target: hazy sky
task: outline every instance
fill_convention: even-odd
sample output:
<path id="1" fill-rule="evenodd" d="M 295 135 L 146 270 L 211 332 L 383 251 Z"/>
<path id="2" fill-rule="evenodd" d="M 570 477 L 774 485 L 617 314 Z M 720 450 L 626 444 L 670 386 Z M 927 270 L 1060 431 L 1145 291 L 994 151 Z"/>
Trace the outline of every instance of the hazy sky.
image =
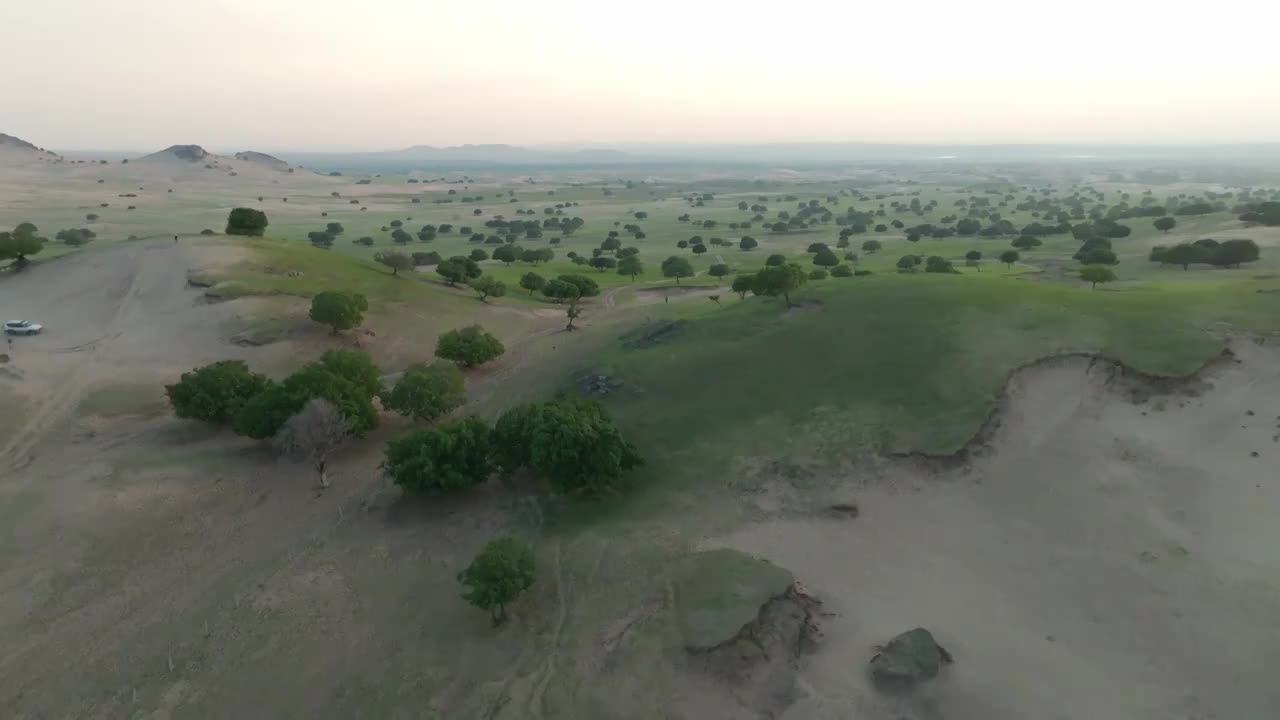
<path id="1" fill-rule="evenodd" d="M 54 149 L 150 150 L 176 143 L 198 143 L 215 150 L 391 149 L 414 144 L 659 141 L 1060 142 L 1280 142 L 1280 56 L 1273 37 L 1280 18 L 1276 0 L 1245 0 L 1228 4 L 1105 0 L 1052 3 L 1021 0 L 918 0 L 914 2 L 649 0 L 622 3 L 597 0 L 3 0 L 0 4 L 0 130 Z"/>

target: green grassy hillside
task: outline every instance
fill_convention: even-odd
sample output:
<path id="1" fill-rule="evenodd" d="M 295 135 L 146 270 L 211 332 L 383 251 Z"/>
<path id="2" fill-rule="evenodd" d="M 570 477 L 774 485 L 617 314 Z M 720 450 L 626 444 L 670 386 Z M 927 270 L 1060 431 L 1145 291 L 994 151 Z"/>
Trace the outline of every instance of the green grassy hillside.
<path id="1" fill-rule="evenodd" d="M 956 451 L 975 432 L 1014 368 L 1051 354 L 1078 351 L 1097 352 L 1152 374 L 1188 374 L 1223 348 L 1223 341 L 1205 330 L 1219 321 L 1258 331 L 1280 330 L 1273 294 L 1256 291 L 1276 288 L 1275 280 L 1137 286 L 1103 291 L 970 272 L 960 276 L 886 275 L 808 283 L 796 299 L 807 306 L 785 312 L 780 299 L 726 300 L 724 309 L 693 319 L 664 342 L 636 351 L 615 346 L 599 363 L 624 381 L 629 391 L 612 395 L 611 407 L 656 463 L 656 474 L 679 474 L 739 455 L 769 455 L 793 444 L 813 449 L 854 449 L 872 447 L 945 453 Z"/>

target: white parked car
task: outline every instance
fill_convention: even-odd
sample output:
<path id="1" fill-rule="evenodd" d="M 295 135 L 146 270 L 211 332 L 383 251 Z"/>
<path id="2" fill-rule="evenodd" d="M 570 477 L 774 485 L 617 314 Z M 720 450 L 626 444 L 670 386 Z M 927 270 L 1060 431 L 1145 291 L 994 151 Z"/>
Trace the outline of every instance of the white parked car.
<path id="1" fill-rule="evenodd" d="M 4 323 L 4 331 L 6 335 L 36 335 L 41 333 L 43 329 L 42 325 L 23 320 L 13 320 Z"/>

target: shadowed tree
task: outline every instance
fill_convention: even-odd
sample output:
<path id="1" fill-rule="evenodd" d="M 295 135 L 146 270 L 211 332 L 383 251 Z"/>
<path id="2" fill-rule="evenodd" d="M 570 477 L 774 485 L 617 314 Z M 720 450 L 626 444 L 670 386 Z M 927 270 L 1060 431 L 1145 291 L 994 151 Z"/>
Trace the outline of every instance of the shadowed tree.
<path id="1" fill-rule="evenodd" d="M 250 208 L 234 208 L 229 214 L 225 234 L 247 236 L 262 236 L 269 223 L 265 212 Z"/>
<path id="2" fill-rule="evenodd" d="M 444 333 L 438 339 L 435 354 L 443 359 L 450 360 L 468 368 L 483 364 L 500 356 L 505 352 L 505 348 L 499 339 L 486 331 L 479 325 L 473 325 Z"/>
<path id="3" fill-rule="evenodd" d="M 347 330 L 357 326 L 363 321 L 363 312 L 368 311 L 368 303 L 363 295 L 344 291 L 331 291 L 319 292 L 313 297 L 309 315 L 312 320 L 331 327 L 333 335 L 337 335 L 339 331 Z"/>
<path id="4" fill-rule="evenodd" d="M 638 275 L 643 273 L 643 263 L 636 254 L 630 254 L 622 257 L 619 261 L 617 270 L 618 274 L 629 276 L 634 280 Z"/>
<path id="5" fill-rule="evenodd" d="M 463 405 L 465 401 L 465 383 L 463 374 L 454 363 L 439 361 L 431 364 L 412 364 L 384 399 L 384 404 L 387 408 L 418 421 L 432 421 Z"/>
<path id="6" fill-rule="evenodd" d="M 965 253 L 966 264 L 972 267 L 976 267 L 980 270 L 980 261 L 982 257 L 982 252 L 975 250 L 971 250 Z"/>
<path id="7" fill-rule="evenodd" d="M 521 277 L 520 286 L 524 289 L 528 290 L 531 296 L 536 291 L 540 290 L 546 285 L 547 281 L 543 276 L 533 272 L 528 272 Z"/>
<path id="8" fill-rule="evenodd" d="M 681 278 L 694 276 L 694 272 L 691 265 L 687 259 L 676 256 L 672 256 L 663 261 L 661 267 L 664 277 L 675 277 L 679 286 Z"/>
<path id="9" fill-rule="evenodd" d="M 398 272 L 402 270 L 411 270 L 414 266 L 414 262 L 412 258 L 404 253 L 392 250 L 387 250 L 378 252 L 374 256 L 374 260 L 379 263 L 392 269 L 394 276 L 398 275 Z"/>
<path id="10" fill-rule="evenodd" d="M 1158 231 L 1167 232 L 1177 226 L 1176 218 L 1169 216 L 1159 217 L 1153 221 L 1153 225 Z"/>
<path id="11" fill-rule="evenodd" d="M 793 263 L 782 265 L 766 267 L 755 274 L 752 288 L 754 294 L 766 296 L 783 296 L 787 307 L 792 307 L 790 293 L 802 286 L 808 278 L 805 273 L 799 265 Z"/>
<path id="12" fill-rule="evenodd" d="M 486 545 L 465 570 L 457 576 L 463 587 L 463 598 L 471 605 L 490 612 L 494 626 L 500 625 L 507 620 L 506 607 L 533 584 L 535 577 L 535 564 L 533 552 L 529 546 L 511 537 L 505 537 L 493 541 Z"/>
<path id="13" fill-rule="evenodd" d="M 758 246 L 758 241 L 754 238 L 750 236 L 743 236 L 739 242 L 739 248 L 744 251 L 752 250 Z"/>
<path id="14" fill-rule="evenodd" d="M 421 429 L 388 442 L 383 466 L 393 482 L 409 492 L 427 494 L 442 494 L 466 489 L 487 481 L 493 472 L 491 430 L 484 420 L 473 416 L 434 427 Z"/>
<path id="15" fill-rule="evenodd" d="M 723 263 L 712 264 L 708 271 L 708 274 L 717 278 L 717 282 L 721 278 L 728 275 L 732 272 L 729 266 Z"/>
<path id="16" fill-rule="evenodd" d="M 733 281 L 731 287 L 732 291 L 738 293 L 741 300 L 745 300 L 745 295 L 753 289 L 755 278 L 755 273 L 747 274 L 743 273 L 736 276 Z"/>
<path id="17" fill-rule="evenodd" d="M 468 282 L 468 286 L 478 294 L 482 302 L 487 302 L 487 297 L 501 297 L 505 295 L 506 291 L 506 287 L 504 283 L 488 275 L 483 275 Z"/>
<path id="18" fill-rule="evenodd" d="M 1158 261 L 1169 264 L 1178 265 L 1187 271 L 1190 264 L 1208 262 L 1211 254 L 1210 250 L 1202 246 L 1186 243 L 1182 243 L 1163 250 L 1158 257 Z M 1156 256 L 1154 247 L 1151 255 Z"/>
<path id="19" fill-rule="evenodd" d="M 1011 269 L 1013 264 L 1017 262 L 1020 258 L 1019 253 L 1015 250 L 1006 250 L 999 255 L 999 260 L 1007 265 Z"/>
<path id="20" fill-rule="evenodd" d="M 330 485 L 326 470 L 328 457 L 343 444 L 352 433 L 351 423 L 327 399 L 316 397 L 309 400 L 300 411 L 288 419 L 273 438 L 273 444 L 282 455 L 310 462 L 316 471 L 320 488 L 326 488 Z"/>
<path id="21" fill-rule="evenodd" d="M 1096 289 L 1097 283 L 1108 283 L 1117 280 L 1115 273 L 1108 267 L 1104 265 L 1086 265 L 1079 270 L 1079 275 L 1082 280 L 1091 283 L 1091 289 Z"/>
<path id="22" fill-rule="evenodd" d="M 200 367 L 183 374 L 177 383 L 165 386 L 165 391 L 178 418 L 194 419 L 216 424 L 229 424 L 240 409 L 248 400 L 262 392 L 269 385 L 266 376 L 250 372 L 245 362 L 238 360 L 224 360 Z"/>

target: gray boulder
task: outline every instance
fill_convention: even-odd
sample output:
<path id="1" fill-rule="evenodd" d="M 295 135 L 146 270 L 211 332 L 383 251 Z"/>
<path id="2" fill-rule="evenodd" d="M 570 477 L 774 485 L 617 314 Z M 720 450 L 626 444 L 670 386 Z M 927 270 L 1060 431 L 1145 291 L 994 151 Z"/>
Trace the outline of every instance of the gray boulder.
<path id="1" fill-rule="evenodd" d="M 937 676 L 942 664 L 954 662 L 952 656 L 938 644 L 931 633 L 923 628 L 916 628 L 893 637 L 887 644 L 875 648 L 878 652 L 871 660 L 871 674 L 876 686 L 885 689 L 905 689 Z"/>

